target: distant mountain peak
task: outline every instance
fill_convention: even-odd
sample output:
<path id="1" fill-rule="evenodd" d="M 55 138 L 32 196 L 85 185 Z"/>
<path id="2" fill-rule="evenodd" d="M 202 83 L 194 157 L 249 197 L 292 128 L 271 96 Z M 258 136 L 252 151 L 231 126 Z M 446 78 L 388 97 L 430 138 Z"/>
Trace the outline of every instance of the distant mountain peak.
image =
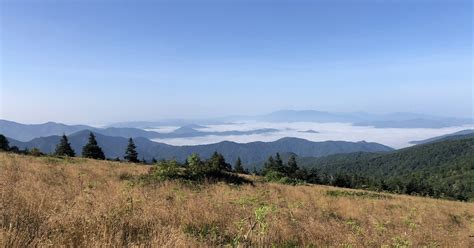
<path id="1" fill-rule="evenodd" d="M 184 126 L 180 127 L 173 131 L 174 134 L 186 134 L 198 132 L 197 130 L 190 126 Z"/>
<path id="2" fill-rule="evenodd" d="M 307 133 L 316 134 L 320 132 L 310 129 L 309 130 L 299 131 L 298 132 L 303 133 Z"/>

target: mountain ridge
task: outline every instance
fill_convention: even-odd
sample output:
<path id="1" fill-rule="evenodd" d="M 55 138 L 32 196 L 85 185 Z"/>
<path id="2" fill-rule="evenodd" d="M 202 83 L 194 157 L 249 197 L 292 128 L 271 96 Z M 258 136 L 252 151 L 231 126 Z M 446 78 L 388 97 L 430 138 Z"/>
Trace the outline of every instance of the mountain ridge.
<path id="1" fill-rule="evenodd" d="M 97 128 L 85 125 L 69 125 L 53 122 L 48 122 L 40 124 L 24 124 L 6 120 L 0 120 L 0 134 L 3 134 L 8 137 L 16 140 L 26 142 L 34 138 L 45 137 L 64 134 L 69 135 L 84 130 L 88 130 L 108 136 L 115 136 L 127 138 L 137 138 L 141 137 L 151 139 L 155 139 L 199 137 L 213 135 L 219 136 L 234 135 L 246 135 L 268 133 L 279 131 L 276 129 L 267 128 L 244 131 L 224 131 L 220 132 L 212 131 L 201 131 L 196 129 L 205 127 L 195 124 L 183 126 L 169 133 L 163 133 L 136 128 L 126 127 L 113 127 Z"/>
<path id="2" fill-rule="evenodd" d="M 277 152 L 293 152 L 301 156 L 312 156 L 316 157 L 339 153 L 343 153 L 360 151 L 383 152 L 392 151 L 393 149 L 379 143 L 335 141 L 314 142 L 303 139 L 287 137 L 271 142 L 259 142 L 240 143 L 225 141 L 213 144 L 190 146 L 175 146 L 151 141 L 145 138 L 136 138 L 134 139 L 140 159 L 143 157 L 148 160 L 152 158 L 161 159 L 175 159 L 183 161 L 192 153 L 196 153 L 203 157 L 208 157 L 215 151 L 222 153 L 227 160 L 232 163 L 240 156 L 242 160 L 245 164 L 253 164 L 263 160 Z M 108 158 L 123 157 L 128 142 L 128 138 L 109 136 L 103 135 L 92 131 L 96 136 L 97 141 Z M 23 148 L 30 148 L 37 147 L 42 151 L 48 153 L 53 152 L 56 145 L 59 142 L 60 136 L 50 136 L 48 137 L 36 138 L 27 142 L 22 142 L 9 138 L 11 144 Z M 79 155 L 83 147 L 87 142 L 90 130 L 83 130 L 68 136 L 72 147 Z"/>
<path id="3" fill-rule="evenodd" d="M 425 144 L 435 142 L 448 139 L 455 139 L 459 138 L 462 139 L 464 135 L 473 135 L 474 137 L 474 129 L 465 129 L 467 130 L 462 130 L 454 133 L 433 137 L 427 139 L 415 141 L 411 141 L 410 144 L 416 144 L 414 145 Z"/>

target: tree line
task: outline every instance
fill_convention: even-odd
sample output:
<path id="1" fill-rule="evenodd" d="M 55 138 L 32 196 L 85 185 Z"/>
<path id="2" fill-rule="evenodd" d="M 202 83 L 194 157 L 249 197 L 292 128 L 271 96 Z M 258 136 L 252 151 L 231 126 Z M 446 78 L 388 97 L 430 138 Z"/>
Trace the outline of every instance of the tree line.
<path id="1" fill-rule="evenodd" d="M 233 171 L 238 173 L 247 174 L 249 173 L 248 169 L 245 169 L 240 158 L 237 159 L 234 165 L 234 169 L 232 170 L 232 166 L 226 162 L 224 157 L 221 153 L 214 152 L 214 153 L 209 160 L 202 161 L 197 154 L 193 154 L 181 165 L 185 166 L 190 165 L 196 167 L 202 166 L 204 168 L 206 164 L 211 164 L 216 168 L 225 169 L 226 171 Z M 85 158 L 104 160 L 106 159 L 105 155 L 102 149 L 99 145 L 94 134 L 90 132 L 87 144 L 83 146 L 81 155 Z M 29 150 L 26 148 L 22 150 L 15 146 L 10 146 L 8 140 L 4 135 L 0 134 L 0 151 L 12 152 L 13 153 L 37 156 L 47 155 L 36 148 Z M 75 157 L 76 153 L 72 147 L 67 136 L 63 134 L 52 155 L 62 157 Z M 125 162 L 138 163 L 147 163 L 146 159 L 139 160 L 139 156 L 136 145 L 133 139 L 129 138 L 127 146 L 123 157 Z M 153 158 L 150 160 L 151 164 L 156 164 L 160 162 Z M 120 158 L 115 158 L 116 161 L 121 161 Z M 164 159 L 160 163 L 166 162 Z"/>
<path id="2" fill-rule="evenodd" d="M 99 146 L 95 136 L 92 132 L 90 132 L 87 144 L 83 145 L 81 156 L 87 158 L 102 160 L 106 159 L 105 155 L 101 147 Z M 36 156 L 46 155 L 37 148 L 32 148 L 30 151 L 26 148 L 22 150 L 15 146 L 10 146 L 8 139 L 4 135 L 0 134 L 0 151 L 5 151 L 14 153 L 31 155 Z M 69 141 L 67 136 L 63 134 L 52 155 L 56 156 L 69 157 L 75 157 L 76 153 L 72 147 Z M 129 138 L 128 146 L 125 151 L 124 157 L 125 161 L 134 163 L 143 162 L 144 160 L 140 161 L 138 158 L 138 153 L 136 150 L 136 146 L 132 138 Z M 120 161 L 120 158 L 114 159 Z M 154 158 L 152 161 L 157 162 Z"/>
<path id="3" fill-rule="evenodd" d="M 437 172 L 431 167 L 430 171 L 414 172 L 403 177 L 371 176 L 353 165 L 351 170 L 333 169 L 332 172 L 315 167 L 299 167 L 296 161 L 296 156 L 290 156 L 287 163 L 284 164 L 278 152 L 275 157 L 271 156 L 266 161 L 262 170 L 258 172 L 269 182 L 275 182 L 289 184 L 309 183 L 348 188 L 361 189 L 411 195 L 428 196 L 436 198 L 445 198 L 466 201 L 472 198 L 472 181 L 468 182 L 464 182 L 458 178 L 459 173 L 455 170 L 463 171 L 466 174 L 472 174 L 474 166 L 472 157 L 468 160 L 457 161 L 456 167 L 452 167 L 448 172 L 442 173 Z M 446 173 L 450 173 L 456 176 L 459 180 L 452 184 L 446 183 L 437 183 L 447 177 Z M 380 168 L 384 164 L 380 164 L 375 168 Z M 436 181 L 430 179 L 434 177 L 438 177 Z"/>

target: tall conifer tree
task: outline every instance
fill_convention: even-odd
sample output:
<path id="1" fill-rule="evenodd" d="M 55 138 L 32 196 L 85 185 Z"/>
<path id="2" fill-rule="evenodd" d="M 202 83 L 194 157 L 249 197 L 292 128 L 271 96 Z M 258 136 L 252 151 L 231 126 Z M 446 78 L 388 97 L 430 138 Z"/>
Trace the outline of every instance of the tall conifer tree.
<path id="1" fill-rule="evenodd" d="M 70 144 L 66 135 L 64 133 L 60 141 L 60 143 L 56 146 L 55 155 L 60 156 L 65 156 L 74 157 L 75 155 L 75 153 Z"/>
<path id="2" fill-rule="evenodd" d="M 98 144 L 95 138 L 95 135 L 91 132 L 89 136 L 89 140 L 87 144 L 83 147 L 82 154 L 82 156 L 86 158 L 101 159 L 101 160 L 105 159 L 105 156 L 101 148 Z"/>
<path id="3" fill-rule="evenodd" d="M 239 156 L 234 166 L 234 171 L 238 173 L 245 173 L 245 171 L 242 165 L 241 159 Z"/>
<path id="4" fill-rule="evenodd" d="M 129 142 L 125 153 L 124 159 L 128 161 L 129 162 L 137 163 L 139 162 L 138 158 L 138 154 L 136 150 L 136 146 L 132 138 L 129 138 Z"/>
<path id="5" fill-rule="evenodd" d="M 9 142 L 8 140 L 4 135 L 0 134 L 0 151 L 9 151 L 10 149 Z"/>
<path id="6" fill-rule="evenodd" d="M 298 166 L 296 161 L 296 157 L 295 155 L 291 155 L 288 161 L 287 171 L 290 176 L 294 175 L 294 173 L 298 170 Z"/>

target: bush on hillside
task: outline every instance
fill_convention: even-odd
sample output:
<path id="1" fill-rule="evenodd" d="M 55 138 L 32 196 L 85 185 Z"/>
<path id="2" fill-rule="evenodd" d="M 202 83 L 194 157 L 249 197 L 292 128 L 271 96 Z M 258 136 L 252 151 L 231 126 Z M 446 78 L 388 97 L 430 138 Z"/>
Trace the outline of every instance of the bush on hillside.
<path id="1" fill-rule="evenodd" d="M 210 159 L 202 161 L 197 154 L 192 154 L 187 160 L 186 164 L 181 164 L 174 160 L 165 160 L 158 162 L 150 168 L 148 175 L 141 177 L 142 180 L 149 182 L 159 182 L 169 180 L 174 180 L 198 182 L 209 182 L 207 183 L 224 182 L 236 184 L 250 183 L 250 181 L 235 174 L 229 171 L 231 170 L 230 165 L 226 163 L 222 155 L 215 152 Z"/>

